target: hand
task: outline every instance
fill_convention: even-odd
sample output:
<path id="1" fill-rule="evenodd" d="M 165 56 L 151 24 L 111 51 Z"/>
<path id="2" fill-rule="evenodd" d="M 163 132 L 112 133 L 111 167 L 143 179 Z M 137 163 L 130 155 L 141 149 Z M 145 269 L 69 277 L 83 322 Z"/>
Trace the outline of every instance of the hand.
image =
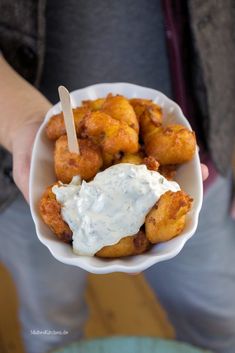
<path id="1" fill-rule="evenodd" d="M 37 131 L 46 113 L 51 108 L 51 103 L 34 87 L 16 72 L 7 62 L 1 54 L 0 57 L 0 104 L 1 108 L 0 125 L 0 144 L 13 154 L 13 176 L 17 185 L 22 192 L 27 201 L 29 200 L 29 193 L 28 189 L 29 179 L 29 172 L 32 148 L 34 139 Z"/>
<path id="2" fill-rule="evenodd" d="M 32 149 L 34 140 L 38 129 L 44 117 L 43 113 L 33 118 L 28 120 L 21 126 L 17 129 L 14 135 L 14 139 L 12 141 L 13 168 L 13 177 L 16 184 L 22 193 L 28 203 L 29 201 L 29 177 L 31 157 Z"/>
<path id="3" fill-rule="evenodd" d="M 208 168 L 205 164 L 201 164 L 201 168 L 202 176 L 203 181 L 204 181 L 208 178 L 209 174 L 209 172 Z"/>

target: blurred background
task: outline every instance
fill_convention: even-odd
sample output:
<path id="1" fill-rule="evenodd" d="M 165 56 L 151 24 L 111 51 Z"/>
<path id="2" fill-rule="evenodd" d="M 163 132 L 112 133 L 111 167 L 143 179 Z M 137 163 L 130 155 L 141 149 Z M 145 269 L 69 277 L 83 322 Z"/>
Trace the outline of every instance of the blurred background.
<path id="1" fill-rule="evenodd" d="M 116 273 L 108 275 L 89 275 L 88 285 L 86 293 L 86 298 L 89 308 L 89 318 L 86 325 L 85 332 L 85 337 L 90 338 L 103 337 L 117 335 L 136 335 L 167 338 L 174 338 L 175 335 L 173 327 L 168 319 L 166 314 L 158 300 L 153 294 L 150 288 L 141 274 L 134 276 Z M 20 333 L 20 325 L 17 315 L 18 301 L 14 284 L 10 275 L 4 266 L 0 263 L 0 353 L 24 353 L 24 350 Z"/>

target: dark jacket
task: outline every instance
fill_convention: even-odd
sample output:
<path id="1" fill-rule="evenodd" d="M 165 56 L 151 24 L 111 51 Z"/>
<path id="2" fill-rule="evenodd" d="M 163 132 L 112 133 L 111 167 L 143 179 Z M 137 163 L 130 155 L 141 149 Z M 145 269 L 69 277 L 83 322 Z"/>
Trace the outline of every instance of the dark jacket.
<path id="1" fill-rule="evenodd" d="M 235 138 L 235 67 L 234 63 L 235 53 L 235 0 L 188 0 L 188 5 L 190 20 L 193 52 L 196 54 L 191 66 L 193 70 L 192 74 L 194 90 L 197 98 L 200 113 L 204 123 L 204 130 L 210 154 L 218 171 L 225 175 L 230 167 Z M 7 61 L 24 77 L 30 82 L 37 86 L 40 80 L 43 67 L 45 38 L 45 12 L 46 0 L 22 0 L 18 1 L 8 0 L 0 0 L 0 48 Z M 15 187 L 10 185 L 10 178 L 9 173 L 11 161 L 5 151 L 0 150 L 0 188 L 1 192 L 0 205 L 12 196 Z"/>

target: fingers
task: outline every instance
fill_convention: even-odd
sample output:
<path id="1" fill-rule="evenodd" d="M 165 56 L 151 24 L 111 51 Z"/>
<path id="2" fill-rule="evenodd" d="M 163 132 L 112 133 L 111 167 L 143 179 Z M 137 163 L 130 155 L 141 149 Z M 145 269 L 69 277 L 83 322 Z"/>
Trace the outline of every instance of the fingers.
<path id="1" fill-rule="evenodd" d="M 201 168 L 203 181 L 204 181 L 208 178 L 209 174 L 209 172 L 208 168 L 205 164 L 201 164 Z"/>

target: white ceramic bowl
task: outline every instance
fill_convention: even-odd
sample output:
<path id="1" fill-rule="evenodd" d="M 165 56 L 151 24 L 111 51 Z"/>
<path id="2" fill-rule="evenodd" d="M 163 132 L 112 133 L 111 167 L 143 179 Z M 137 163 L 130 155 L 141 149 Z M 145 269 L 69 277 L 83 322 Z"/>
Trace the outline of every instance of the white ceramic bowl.
<path id="1" fill-rule="evenodd" d="M 43 222 L 40 216 L 38 208 L 40 198 L 46 187 L 56 181 L 53 164 L 53 143 L 46 138 L 45 128 L 46 124 L 52 115 L 59 113 L 61 109 L 59 102 L 49 110 L 37 134 L 33 149 L 30 176 L 30 206 L 33 219 L 35 223 L 37 235 L 39 239 L 50 251 L 55 258 L 63 263 L 76 266 L 93 273 L 102 274 L 114 272 L 128 272 L 126 273 L 140 272 L 161 261 L 169 259 L 175 256 L 180 252 L 184 245 L 192 236 L 195 232 L 197 227 L 199 214 L 202 203 L 203 193 L 202 178 L 198 153 L 196 153 L 192 161 L 179 167 L 176 177 L 176 181 L 180 184 L 181 188 L 192 196 L 194 200 L 192 210 L 187 216 L 186 226 L 182 234 L 171 240 L 154 246 L 147 252 L 143 254 L 119 259 L 103 259 L 95 257 L 78 256 L 73 253 L 72 247 L 58 240 Z M 152 89 L 126 83 L 112 83 L 108 84 L 98 84 L 82 89 L 77 90 L 71 93 L 73 107 L 81 105 L 83 100 L 93 99 L 104 97 L 109 93 L 125 95 L 125 97 L 132 98 L 137 97 L 151 99 L 156 103 L 162 107 L 164 116 L 164 123 L 178 123 L 190 128 L 189 124 L 178 105 L 160 92 Z"/>

